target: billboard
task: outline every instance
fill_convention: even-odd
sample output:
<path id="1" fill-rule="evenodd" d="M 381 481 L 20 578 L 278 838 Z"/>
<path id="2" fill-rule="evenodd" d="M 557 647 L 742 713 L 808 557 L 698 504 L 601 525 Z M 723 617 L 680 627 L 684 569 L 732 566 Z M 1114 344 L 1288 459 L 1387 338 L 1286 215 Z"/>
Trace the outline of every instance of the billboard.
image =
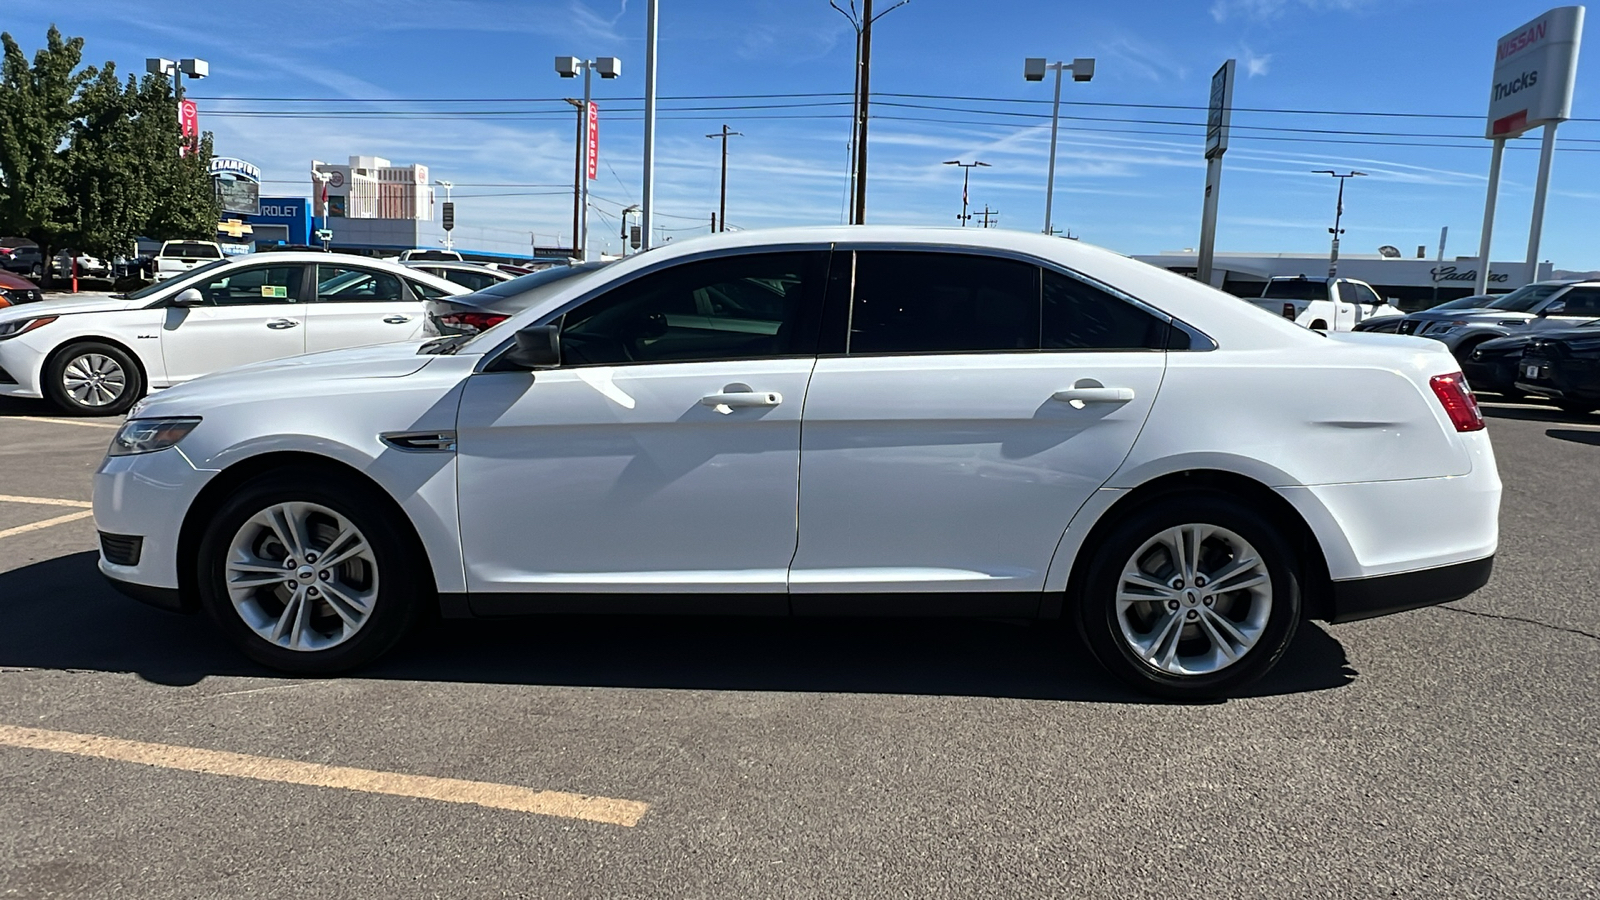
<path id="1" fill-rule="evenodd" d="M 240 159 L 225 157 L 213 157 L 208 168 L 212 178 L 215 192 L 224 212 L 245 215 L 258 215 L 260 207 L 259 193 L 260 173 L 258 167 Z"/>
<path id="2" fill-rule="evenodd" d="M 1205 158 L 1209 159 L 1223 154 L 1228 147 L 1229 129 L 1231 119 L 1233 86 L 1236 61 L 1229 58 L 1212 77 L 1208 107 Z"/>
<path id="3" fill-rule="evenodd" d="M 1533 128 L 1569 118 L 1584 12 L 1580 5 L 1553 9 L 1498 39 L 1487 119 L 1486 137 L 1492 139 L 1513 138 Z"/>

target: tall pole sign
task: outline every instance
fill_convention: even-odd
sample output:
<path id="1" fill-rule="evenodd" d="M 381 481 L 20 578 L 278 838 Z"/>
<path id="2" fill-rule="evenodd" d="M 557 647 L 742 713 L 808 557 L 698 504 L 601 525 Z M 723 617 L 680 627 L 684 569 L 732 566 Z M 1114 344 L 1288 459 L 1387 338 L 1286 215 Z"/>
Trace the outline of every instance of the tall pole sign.
<path id="1" fill-rule="evenodd" d="M 1581 6 L 1556 7 L 1498 39 L 1487 118 L 1486 138 L 1493 140 L 1484 222 L 1480 243 L 1477 292 L 1486 293 L 1489 277 L 1489 257 L 1500 170 L 1506 141 L 1539 126 L 1544 128 L 1529 239 L 1526 276 L 1529 282 L 1536 278 L 1539 247 L 1557 125 L 1569 117 L 1585 9 Z"/>
<path id="2" fill-rule="evenodd" d="M 1215 236 L 1223 155 L 1228 147 L 1236 61 L 1229 58 L 1213 76 L 1208 107 L 1205 153 L 1207 164 L 1202 226 L 1197 262 L 1197 280 L 1207 284 L 1212 283 Z"/>

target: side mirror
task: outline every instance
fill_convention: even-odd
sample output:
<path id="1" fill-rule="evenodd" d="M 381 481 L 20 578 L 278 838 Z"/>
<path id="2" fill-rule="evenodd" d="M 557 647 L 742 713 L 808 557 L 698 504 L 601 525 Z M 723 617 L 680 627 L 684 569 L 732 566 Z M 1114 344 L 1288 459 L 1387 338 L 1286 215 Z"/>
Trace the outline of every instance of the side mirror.
<path id="1" fill-rule="evenodd" d="M 560 327 L 559 323 L 526 326 L 514 334 L 515 343 L 497 362 L 494 368 L 499 371 L 512 370 L 535 370 L 559 368 L 561 360 L 560 343 L 559 339 Z"/>
<path id="2" fill-rule="evenodd" d="M 1539 317 L 1546 317 L 1552 315 L 1557 315 L 1564 314 L 1566 310 L 1566 302 L 1558 300 L 1541 309 L 1536 315 Z"/>
<path id="3" fill-rule="evenodd" d="M 196 288 L 190 288 L 179 292 L 170 302 L 170 306 L 181 308 L 190 308 L 204 305 L 205 301 L 203 296 Z"/>

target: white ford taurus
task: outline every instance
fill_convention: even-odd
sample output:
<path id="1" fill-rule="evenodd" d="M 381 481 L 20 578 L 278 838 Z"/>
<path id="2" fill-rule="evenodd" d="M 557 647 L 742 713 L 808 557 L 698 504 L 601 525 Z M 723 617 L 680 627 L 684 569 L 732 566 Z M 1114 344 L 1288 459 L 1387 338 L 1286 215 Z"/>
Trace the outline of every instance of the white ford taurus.
<path id="1" fill-rule="evenodd" d="M 238 256 L 216 261 L 123 296 L 51 299 L 0 310 L 0 396 L 47 398 L 64 411 L 85 415 L 116 415 L 125 411 L 149 390 L 167 387 L 223 368 L 321 350 L 406 340 L 419 336 L 425 324 L 423 301 L 470 290 L 439 277 L 379 260 L 350 255 L 290 251 Z"/>
<path id="2" fill-rule="evenodd" d="M 104 573 L 130 595 L 176 610 L 204 609 L 250 657 L 288 672 L 330 672 L 362 664 L 389 650 L 431 604 L 453 617 L 546 613 L 675 612 L 764 615 L 967 615 L 1067 619 L 1107 669 L 1146 691 L 1179 697 L 1223 693 L 1262 675 L 1280 659 L 1303 618 L 1342 622 L 1460 598 L 1486 583 L 1496 547 L 1500 478 L 1478 408 L 1442 344 L 1392 335 L 1319 335 L 1195 282 L 1077 242 L 1003 231 L 849 227 L 736 233 L 669 245 L 567 281 L 534 306 L 478 336 L 311 355 L 217 374 L 154 396 L 135 409 L 111 446 L 94 487 Z"/>

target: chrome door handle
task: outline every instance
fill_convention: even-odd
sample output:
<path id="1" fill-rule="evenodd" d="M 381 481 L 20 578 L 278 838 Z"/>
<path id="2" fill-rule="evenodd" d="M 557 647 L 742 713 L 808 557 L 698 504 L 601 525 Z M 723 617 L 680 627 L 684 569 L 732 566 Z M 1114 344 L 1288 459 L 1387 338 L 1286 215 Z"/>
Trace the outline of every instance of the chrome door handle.
<path id="1" fill-rule="evenodd" d="M 298 321 L 289 319 L 275 319 L 266 323 L 266 327 L 272 329 L 279 330 L 297 327 L 299 323 Z"/>
<path id="2" fill-rule="evenodd" d="M 408 322 L 411 320 L 411 316 L 402 315 L 391 315 L 383 319 L 384 322 L 390 324 L 403 324 Z"/>
<path id="3" fill-rule="evenodd" d="M 1120 403 L 1132 401 L 1136 395 L 1132 388 L 1090 387 L 1065 389 L 1057 391 L 1052 395 L 1053 399 L 1067 402 L 1076 401 L 1084 403 L 1094 403 L 1111 402 Z"/>
<path id="4" fill-rule="evenodd" d="M 781 394 L 776 392 L 738 391 L 740 392 L 721 392 L 705 395 L 699 402 L 704 406 L 732 408 L 774 407 L 782 402 Z"/>

